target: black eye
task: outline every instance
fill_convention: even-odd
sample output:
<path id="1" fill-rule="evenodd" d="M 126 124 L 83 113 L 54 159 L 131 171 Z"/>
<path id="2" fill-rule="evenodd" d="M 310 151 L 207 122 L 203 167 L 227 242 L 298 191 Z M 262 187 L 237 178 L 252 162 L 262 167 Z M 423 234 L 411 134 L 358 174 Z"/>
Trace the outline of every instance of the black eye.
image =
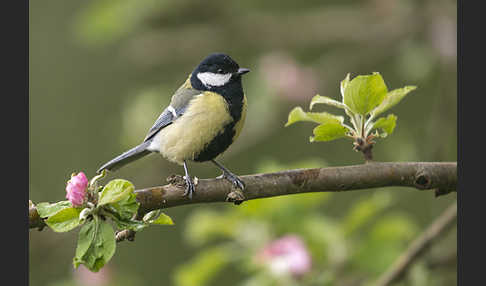
<path id="1" fill-rule="evenodd" d="M 222 73 L 223 71 L 221 68 L 217 70 L 217 73 Z"/>

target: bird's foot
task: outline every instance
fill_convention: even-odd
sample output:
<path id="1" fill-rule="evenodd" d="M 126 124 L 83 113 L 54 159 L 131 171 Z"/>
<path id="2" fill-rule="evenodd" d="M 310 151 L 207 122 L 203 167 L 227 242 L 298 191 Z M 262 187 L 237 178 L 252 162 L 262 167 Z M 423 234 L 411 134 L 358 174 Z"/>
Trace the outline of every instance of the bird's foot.
<path id="1" fill-rule="evenodd" d="M 223 173 L 220 177 L 221 179 L 221 177 L 227 180 L 232 183 L 233 186 L 242 190 L 244 190 L 245 186 L 244 182 L 237 176 L 234 174 L 230 172 L 223 172 Z"/>
<path id="2" fill-rule="evenodd" d="M 186 196 L 188 196 L 189 199 L 192 199 L 192 196 L 195 191 L 195 183 L 193 181 L 197 182 L 197 178 L 195 178 L 194 177 L 194 181 L 190 178 L 190 176 L 184 176 L 183 178 L 185 179 L 186 187 L 186 189 L 183 195 Z"/>

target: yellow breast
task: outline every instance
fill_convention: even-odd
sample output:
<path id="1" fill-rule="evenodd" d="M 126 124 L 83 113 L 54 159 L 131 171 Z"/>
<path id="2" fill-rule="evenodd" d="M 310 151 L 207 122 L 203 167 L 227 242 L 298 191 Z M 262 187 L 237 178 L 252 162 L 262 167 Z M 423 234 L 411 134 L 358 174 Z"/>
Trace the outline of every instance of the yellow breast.
<path id="1" fill-rule="evenodd" d="M 223 97 L 213 92 L 205 92 L 200 95 L 194 97 L 191 101 L 188 108 L 183 115 L 177 119 L 170 125 L 161 130 L 154 140 L 156 140 L 160 147 L 159 149 L 161 154 L 170 161 L 183 165 L 184 160 L 193 160 L 198 153 L 220 132 L 222 132 L 224 126 L 233 120 L 229 113 L 227 104 Z M 242 120 L 236 125 L 242 125 L 239 127 L 240 131 L 243 123 L 239 123 L 245 120 L 242 113 Z M 238 130 L 235 135 L 238 136 L 239 132 Z"/>

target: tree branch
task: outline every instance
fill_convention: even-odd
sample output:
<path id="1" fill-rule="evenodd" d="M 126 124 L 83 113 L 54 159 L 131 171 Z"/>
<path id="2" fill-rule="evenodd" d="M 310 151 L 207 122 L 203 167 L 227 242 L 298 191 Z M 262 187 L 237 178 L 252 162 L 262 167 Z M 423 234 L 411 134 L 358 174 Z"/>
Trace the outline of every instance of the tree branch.
<path id="1" fill-rule="evenodd" d="M 457 217 L 457 203 L 455 202 L 450 206 L 416 239 L 411 243 L 409 247 L 390 267 L 377 281 L 374 285 L 379 286 L 387 286 L 399 280 L 407 271 L 412 263 L 418 259 L 432 243 L 436 239 L 440 238 L 441 234 L 451 227 Z"/>
<path id="2" fill-rule="evenodd" d="M 32 202 L 32 201 L 29 200 L 29 228 L 38 228 L 39 231 L 43 230 L 43 229 L 45 226 L 45 224 L 41 217 L 39 215 L 36 208 L 35 207 Z"/>
<path id="3" fill-rule="evenodd" d="M 273 173 L 249 175 L 239 177 L 245 182 L 246 189 L 242 192 L 233 188 L 231 184 L 222 178 L 197 180 L 196 191 L 191 201 L 183 195 L 185 190 L 184 181 L 181 176 L 173 176 L 167 180 L 171 183 L 167 185 L 136 190 L 136 200 L 140 203 L 139 216 L 152 210 L 190 204 L 216 202 L 233 202 L 238 204 L 245 200 L 249 200 L 277 196 L 313 192 L 335 192 L 394 186 L 413 187 L 421 190 L 436 189 L 436 195 L 440 195 L 455 191 L 457 182 L 457 162 L 369 162 L 365 164 L 341 167 L 289 170 Z M 29 213 L 29 228 L 40 227 L 38 215 Z"/>

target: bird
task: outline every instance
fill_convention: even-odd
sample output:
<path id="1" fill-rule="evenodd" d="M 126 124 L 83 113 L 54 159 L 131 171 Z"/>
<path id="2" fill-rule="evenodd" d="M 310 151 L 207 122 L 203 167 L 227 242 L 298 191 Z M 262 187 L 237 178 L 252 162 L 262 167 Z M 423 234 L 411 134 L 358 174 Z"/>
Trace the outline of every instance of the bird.
<path id="1" fill-rule="evenodd" d="M 114 171 L 129 163 L 139 159 L 151 153 L 159 153 L 169 161 L 183 166 L 185 174 L 184 178 L 186 187 L 184 195 L 191 199 L 195 190 L 195 186 L 188 169 L 188 162 L 211 162 L 223 172 L 222 177 L 227 180 L 236 188 L 244 190 L 245 186 L 244 181 L 214 159 L 225 151 L 239 137 L 245 121 L 247 110 L 247 101 L 242 84 L 242 76 L 250 71 L 248 68 L 241 68 L 229 55 L 222 53 L 212 53 L 202 60 L 190 74 L 186 80 L 174 93 L 169 104 L 156 120 L 141 143 L 104 164 L 97 170 L 98 175 L 104 170 Z"/>

